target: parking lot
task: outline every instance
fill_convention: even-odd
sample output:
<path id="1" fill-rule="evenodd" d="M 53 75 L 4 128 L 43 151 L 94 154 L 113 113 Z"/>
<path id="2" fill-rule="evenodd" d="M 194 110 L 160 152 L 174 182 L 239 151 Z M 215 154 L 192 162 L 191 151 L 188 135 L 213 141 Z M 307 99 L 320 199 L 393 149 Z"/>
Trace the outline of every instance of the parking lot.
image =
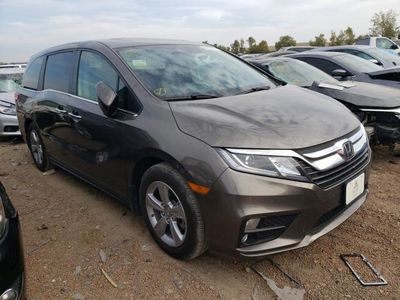
<path id="1" fill-rule="evenodd" d="M 12 144 L 10 140 L 2 140 L 0 144 L 0 179 L 5 186 L 10 197 L 20 213 L 25 251 L 28 296 L 32 299 L 116 299 L 124 298 L 187 299 L 265 299 L 277 297 L 268 286 L 267 282 L 247 267 L 255 261 L 228 258 L 208 253 L 193 261 L 185 262 L 174 260 L 162 252 L 152 240 L 141 218 L 87 184 L 58 169 L 53 173 L 43 174 L 35 168 L 26 145 L 22 143 Z M 400 220 L 398 187 L 400 175 L 400 157 L 393 156 L 385 147 L 375 147 L 370 182 L 370 195 L 365 205 L 343 224 L 308 247 L 272 256 L 273 261 L 281 265 L 284 270 L 299 281 L 306 291 L 305 299 L 380 299 L 400 299 L 400 237 L 399 233 Z M 341 253 L 358 252 L 364 254 L 383 275 L 390 284 L 380 287 L 361 287 L 339 257 Z M 276 282 L 279 288 L 295 286 L 267 261 L 257 264 L 257 269 Z"/>

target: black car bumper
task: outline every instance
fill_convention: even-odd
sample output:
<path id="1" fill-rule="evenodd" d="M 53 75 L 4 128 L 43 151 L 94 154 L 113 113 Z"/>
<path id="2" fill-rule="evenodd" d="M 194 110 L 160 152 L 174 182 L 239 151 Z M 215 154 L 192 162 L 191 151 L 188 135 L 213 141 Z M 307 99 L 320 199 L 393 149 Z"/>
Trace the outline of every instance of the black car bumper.
<path id="1" fill-rule="evenodd" d="M 22 244 L 20 226 L 18 214 L 15 211 L 11 203 L 7 197 L 3 188 L 0 183 L 0 192 L 7 218 L 7 223 L 5 231 L 0 238 L 0 297 L 7 294 L 9 298 L 3 297 L 9 300 L 22 299 L 26 298 L 25 290 L 24 265 L 23 248 Z"/>

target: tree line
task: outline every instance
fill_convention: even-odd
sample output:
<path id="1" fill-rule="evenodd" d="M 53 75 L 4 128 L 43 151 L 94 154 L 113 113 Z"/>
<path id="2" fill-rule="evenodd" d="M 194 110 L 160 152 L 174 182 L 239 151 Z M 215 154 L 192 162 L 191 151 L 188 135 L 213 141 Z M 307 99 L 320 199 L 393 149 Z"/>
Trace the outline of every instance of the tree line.
<path id="1" fill-rule="evenodd" d="M 352 28 L 349 26 L 345 29 L 338 32 L 332 31 L 329 39 L 325 37 L 325 33 L 321 33 L 308 42 L 310 46 L 335 46 L 352 44 L 357 40 L 369 35 L 374 36 L 381 36 L 391 38 L 400 38 L 400 28 L 397 24 L 397 14 L 393 9 L 388 11 L 375 13 L 370 20 L 371 26 L 368 34 L 360 35 L 356 38 Z M 213 45 L 223 50 L 232 52 L 236 54 L 241 53 L 265 53 L 272 52 L 266 40 L 261 40 L 258 44 L 255 39 L 256 38 L 250 36 L 246 40 L 242 38 L 239 40 L 235 40 L 230 46 L 226 46 L 218 44 Z M 297 42 L 291 35 L 285 35 L 280 37 L 278 41 L 275 44 L 275 52 L 284 47 L 296 46 Z M 208 43 L 206 40 L 204 43 Z"/>

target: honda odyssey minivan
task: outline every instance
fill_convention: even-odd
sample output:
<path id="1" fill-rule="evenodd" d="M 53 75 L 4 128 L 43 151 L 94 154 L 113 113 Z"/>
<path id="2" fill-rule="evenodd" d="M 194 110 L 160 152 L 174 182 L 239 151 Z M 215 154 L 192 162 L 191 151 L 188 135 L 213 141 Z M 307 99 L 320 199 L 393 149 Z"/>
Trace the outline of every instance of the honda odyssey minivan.
<path id="1" fill-rule="evenodd" d="M 142 39 L 113 39 L 66 44 L 48 49 L 33 56 L 28 65 L 17 99 L 17 113 L 21 130 L 36 165 L 42 172 L 56 165 L 79 177 L 141 213 L 152 236 L 165 252 L 176 258 L 191 259 L 209 249 L 251 257 L 265 255 L 306 246 L 344 221 L 362 205 L 368 194 L 368 167 L 371 155 L 365 130 L 355 116 L 341 104 L 331 98 L 290 85 L 280 86 L 257 69 L 238 58 L 208 45 L 181 41 Z"/>

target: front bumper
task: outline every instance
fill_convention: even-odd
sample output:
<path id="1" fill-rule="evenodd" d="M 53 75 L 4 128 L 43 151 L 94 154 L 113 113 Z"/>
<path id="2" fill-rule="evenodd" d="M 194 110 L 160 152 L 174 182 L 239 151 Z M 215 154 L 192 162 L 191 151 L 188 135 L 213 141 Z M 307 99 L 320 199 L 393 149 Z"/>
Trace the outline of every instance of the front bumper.
<path id="1" fill-rule="evenodd" d="M 6 298 L 13 300 L 26 299 L 25 288 L 24 265 L 23 251 L 18 214 L 14 217 L 9 219 L 6 231 L 0 241 L 0 296 L 11 290 L 15 291 L 17 296 L 16 298 Z"/>
<path id="2" fill-rule="evenodd" d="M 0 112 L 0 136 L 14 136 L 21 135 L 21 131 L 20 133 L 17 117 L 17 116 L 1 114 Z"/>
<path id="3" fill-rule="evenodd" d="M 203 198 L 201 202 L 206 229 L 206 234 L 210 248 L 224 253 L 239 254 L 249 257 L 267 255 L 298 248 L 308 245 L 321 236 L 332 230 L 352 215 L 365 202 L 368 192 L 368 181 L 369 171 L 367 166 L 343 182 L 327 189 L 322 189 L 316 184 L 259 176 L 243 173 L 228 169 L 222 175 L 207 196 Z M 241 241 L 246 220 L 255 217 L 272 218 L 281 216 L 292 216 L 290 222 L 284 230 L 280 232 L 278 236 L 266 241 L 245 246 Z M 365 176 L 365 191 L 347 206 L 345 204 L 345 197 L 346 183 L 364 172 Z"/>

